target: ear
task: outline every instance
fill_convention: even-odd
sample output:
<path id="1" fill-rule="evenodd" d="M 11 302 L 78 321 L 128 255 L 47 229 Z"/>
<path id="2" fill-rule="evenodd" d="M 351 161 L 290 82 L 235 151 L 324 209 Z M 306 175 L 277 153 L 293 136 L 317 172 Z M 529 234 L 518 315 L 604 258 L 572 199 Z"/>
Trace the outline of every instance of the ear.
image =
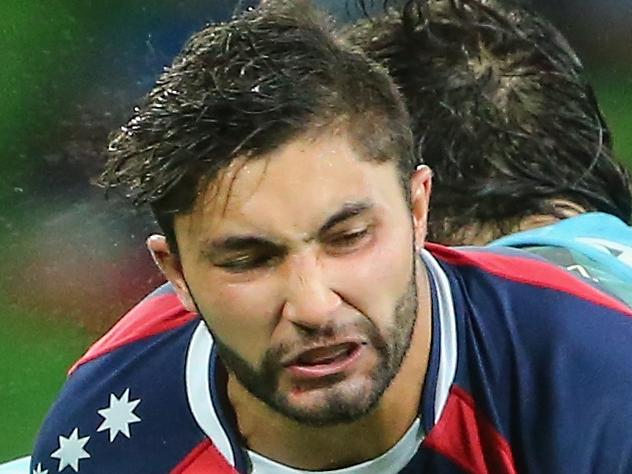
<path id="1" fill-rule="evenodd" d="M 428 213 L 432 184 L 432 171 L 427 165 L 419 165 L 413 174 L 411 180 L 411 208 L 413 220 L 416 251 L 422 250 L 427 234 L 427 225 Z"/>
<path id="2" fill-rule="evenodd" d="M 177 295 L 183 305 L 188 311 L 197 312 L 196 306 L 191 295 L 183 273 L 182 266 L 179 257 L 171 251 L 164 235 L 153 234 L 147 240 L 147 246 L 156 264 L 169 282 L 173 285 Z"/>

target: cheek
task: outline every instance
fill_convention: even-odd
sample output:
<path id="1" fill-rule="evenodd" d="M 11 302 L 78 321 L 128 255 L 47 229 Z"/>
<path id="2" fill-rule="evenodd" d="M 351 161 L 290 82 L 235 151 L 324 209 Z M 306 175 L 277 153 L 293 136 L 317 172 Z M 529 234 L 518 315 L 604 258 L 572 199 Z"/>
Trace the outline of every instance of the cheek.
<path id="1" fill-rule="evenodd" d="M 402 295 L 406 292 L 413 273 L 413 263 L 412 234 L 410 230 L 405 228 L 398 230 L 386 230 L 377 236 L 376 240 L 366 251 L 350 257 L 340 264 L 340 273 L 345 272 L 345 279 L 339 283 L 346 287 L 344 298 L 377 324 L 379 319 L 392 319 L 394 309 Z"/>
<path id="2" fill-rule="evenodd" d="M 205 286 L 213 291 L 194 290 L 194 283 L 191 288 L 203 317 L 215 335 L 252 365 L 257 366 L 263 355 L 270 346 L 270 336 L 276 322 L 278 311 L 278 305 L 274 300 L 273 293 L 264 282 L 257 284 L 233 284 L 227 283 L 218 278 L 207 277 Z"/>

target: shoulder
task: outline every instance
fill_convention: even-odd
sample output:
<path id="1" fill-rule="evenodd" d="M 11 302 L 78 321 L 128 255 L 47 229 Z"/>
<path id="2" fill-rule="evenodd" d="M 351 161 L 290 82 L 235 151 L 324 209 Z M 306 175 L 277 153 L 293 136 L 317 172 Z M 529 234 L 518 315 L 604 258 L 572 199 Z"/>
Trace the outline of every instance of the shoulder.
<path id="1" fill-rule="evenodd" d="M 214 472 L 233 472 L 200 428 L 191 412 L 186 378 L 187 354 L 191 339 L 202 324 L 198 316 L 184 310 L 169 287 L 163 287 L 150 295 L 123 317 L 115 327 L 91 348 L 75 366 L 41 427 L 33 454 L 33 467 L 41 463 L 43 469 L 62 471 L 67 465 L 80 472 L 168 472 L 180 466 L 193 466 L 201 462 L 213 467 Z M 208 367 L 199 369 L 209 374 Z M 184 469 L 174 472 L 191 472 Z"/>
<path id="2" fill-rule="evenodd" d="M 433 254 L 442 265 L 451 282 L 453 298 L 459 310 L 462 336 L 471 335 L 470 344 L 490 345 L 491 353 L 498 354 L 498 358 L 492 358 L 491 363 L 504 364 L 511 353 L 522 349 L 527 356 L 524 360 L 534 365 L 536 361 L 548 364 L 540 356 L 549 352 L 559 353 L 565 348 L 581 359 L 580 353 L 594 361 L 610 357 L 613 367 L 629 370 L 623 361 L 632 359 L 632 309 L 622 302 L 563 269 L 528 253 L 513 249 L 492 249 L 482 248 L 450 249 L 442 247 L 430 247 Z M 609 338 L 613 344 L 604 343 Z M 572 356 L 568 361 L 577 361 Z M 500 351 L 506 351 L 504 358 Z"/>
<path id="3" fill-rule="evenodd" d="M 78 367 L 88 362 L 103 356 L 125 346 L 135 342 L 165 333 L 183 326 L 197 319 L 199 315 L 187 311 L 180 302 L 169 284 L 164 284 L 146 297 L 118 321 L 115 326 L 93 345 L 89 349 L 69 370 L 69 374 L 73 373 Z"/>
<path id="4" fill-rule="evenodd" d="M 450 267 L 457 274 L 459 279 L 467 284 L 476 284 L 487 283 L 488 290 L 510 298 L 514 296 L 524 302 L 527 296 L 546 295 L 543 300 L 552 304 L 557 300 L 552 295 L 556 293 L 559 297 L 594 305 L 596 311 L 600 309 L 621 313 L 626 316 L 632 315 L 632 310 L 616 298 L 609 295 L 573 275 L 566 270 L 535 255 L 516 249 L 499 247 L 495 248 L 469 247 L 451 248 L 430 244 L 428 248 L 438 261 Z M 560 311 L 559 305 L 553 305 Z M 529 303 L 535 303 L 534 299 Z"/>
<path id="5" fill-rule="evenodd" d="M 531 253 L 540 255 L 550 261 L 571 271 L 632 307 L 632 229 L 623 221 L 611 215 L 593 212 L 569 218 L 548 226 L 533 229 L 506 236 L 490 244 L 493 247 L 509 246 L 523 249 Z"/>
<path id="6" fill-rule="evenodd" d="M 538 249 L 564 249 L 574 254 L 579 255 L 592 261 L 592 265 L 600 266 L 605 272 L 613 275 L 625 282 L 632 280 L 632 229 L 623 221 L 611 215 L 596 212 L 584 214 L 563 220 L 551 225 L 527 230 L 506 236 L 491 243 L 490 247 L 516 247 L 538 252 Z M 568 266 L 565 262 L 568 258 L 552 257 L 553 262 L 561 265 Z"/>
<path id="7" fill-rule="evenodd" d="M 632 462 L 632 406 L 629 402 L 632 385 L 632 319 L 629 308 L 562 269 L 518 250 L 450 249 L 431 247 L 432 252 L 446 270 L 457 305 L 459 341 L 459 366 L 451 399 L 458 415 L 465 409 L 477 415 L 471 418 L 489 424 L 503 441 L 502 453 L 510 449 L 518 463 L 526 462 L 525 470 L 561 472 L 571 466 L 580 473 L 590 466 L 601 466 L 604 472 L 625 472 L 617 467 L 620 462 Z M 614 452 L 604 453 L 595 439 L 608 439 L 618 447 Z"/>

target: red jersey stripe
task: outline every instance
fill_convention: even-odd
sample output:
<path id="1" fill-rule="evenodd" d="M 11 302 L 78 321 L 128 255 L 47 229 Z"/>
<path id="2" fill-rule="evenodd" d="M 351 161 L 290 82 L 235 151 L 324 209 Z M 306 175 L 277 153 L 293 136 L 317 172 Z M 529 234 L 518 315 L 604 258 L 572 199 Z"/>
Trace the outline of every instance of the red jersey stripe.
<path id="1" fill-rule="evenodd" d="M 445 456 L 470 474 L 513 474 L 517 473 L 511 448 L 508 442 L 485 417 L 476 411 L 474 401 L 469 394 L 457 386 L 453 386 L 440 419 L 430 432 L 424 442 L 425 446 Z"/>
<path id="2" fill-rule="evenodd" d="M 68 375 L 72 374 L 79 366 L 128 344 L 181 326 L 197 317 L 196 313 L 189 312 L 184 308 L 175 294 L 163 294 L 158 296 L 144 300 L 136 306 L 120 320 L 116 323 L 114 327 L 92 346 L 88 350 L 69 370 Z"/>
<path id="3" fill-rule="evenodd" d="M 170 474 L 206 474 L 210 473 L 219 474 L 238 474 L 237 470 L 229 464 L 219 451 L 215 447 L 210 440 L 205 439 L 190 452 L 175 468 L 170 471 Z"/>
<path id="4" fill-rule="evenodd" d="M 426 244 L 429 250 L 438 258 L 454 265 L 466 265 L 478 267 L 490 273 L 508 280 L 563 292 L 601 306 L 621 312 L 632 317 L 632 310 L 619 300 L 601 291 L 557 266 L 534 258 L 497 254 L 490 252 L 470 250 L 463 252 L 434 244 Z"/>

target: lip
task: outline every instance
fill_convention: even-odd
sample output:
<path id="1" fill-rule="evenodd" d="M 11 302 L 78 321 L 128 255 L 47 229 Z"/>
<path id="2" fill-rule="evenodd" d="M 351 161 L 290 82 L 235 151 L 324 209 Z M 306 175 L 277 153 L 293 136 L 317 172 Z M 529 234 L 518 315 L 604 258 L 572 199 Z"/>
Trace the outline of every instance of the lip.
<path id="1" fill-rule="evenodd" d="M 336 346 L 348 344 L 351 345 L 364 345 L 366 344 L 365 340 L 356 336 L 349 336 L 345 337 L 340 337 L 325 343 L 318 343 L 302 347 L 289 353 L 280 360 L 280 364 L 285 367 L 296 364 L 302 355 L 315 349 L 328 349 Z"/>
<path id="2" fill-rule="evenodd" d="M 331 348 L 333 355 L 337 352 L 336 348 L 342 344 L 340 343 L 316 347 L 302 352 L 285 365 L 286 368 L 294 378 L 305 380 L 311 379 L 312 380 L 334 375 L 343 372 L 348 369 L 358 360 L 364 349 L 364 344 L 356 341 L 351 341 L 344 343 L 349 345 L 349 352 L 342 356 L 338 355 L 331 361 L 322 363 L 308 364 L 300 363 L 301 355 L 314 350 L 322 350 L 326 351 Z"/>

